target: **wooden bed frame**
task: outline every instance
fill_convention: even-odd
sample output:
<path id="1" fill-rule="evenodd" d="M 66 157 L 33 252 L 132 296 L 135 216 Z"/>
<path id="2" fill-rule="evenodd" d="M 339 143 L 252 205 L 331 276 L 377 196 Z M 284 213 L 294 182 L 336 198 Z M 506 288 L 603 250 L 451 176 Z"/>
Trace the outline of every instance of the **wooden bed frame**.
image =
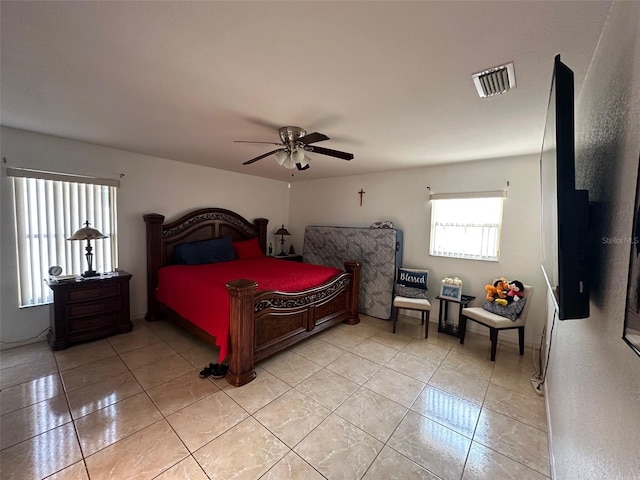
<path id="1" fill-rule="evenodd" d="M 230 326 L 229 371 L 226 376 L 228 382 L 236 386 L 244 385 L 255 378 L 255 363 L 337 323 L 355 324 L 359 322 L 358 309 L 361 262 L 348 260 L 345 264 L 345 272 L 325 284 L 302 292 L 290 293 L 271 291 L 258 291 L 258 283 L 248 279 L 240 279 L 229 282 L 226 286 L 230 296 Z M 147 214 L 143 216 L 146 226 L 147 258 L 147 321 L 157 320 L 170 310 L 155 299 L 159 268 L 172 263 L 174 248 L 177 244 L 229 236 L 236 240 L 244 240 L 257 237 L 262 251 L 266 252 L 267 230 L 268 219 L 260 218 L 251 223 L 235 212 L 218 208 L 206 208 L 191 212 L 170 223 L 164 223 L 165 216 L 158 214 Z M 212 342 L 214 338 L 183 318 L 180 323 Z"/>

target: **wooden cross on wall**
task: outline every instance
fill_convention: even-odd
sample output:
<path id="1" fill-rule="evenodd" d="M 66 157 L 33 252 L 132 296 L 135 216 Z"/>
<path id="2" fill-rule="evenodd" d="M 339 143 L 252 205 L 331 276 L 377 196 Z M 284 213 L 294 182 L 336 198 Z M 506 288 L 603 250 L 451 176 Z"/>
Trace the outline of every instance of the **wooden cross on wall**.
<path id="1" fill-rule="evenodd" d="M 366 193 L 361 187 L 361 189 L 358 193 L 360 196 L 360 206 L 362 206 L 363 199 L 363 195 Z"/>

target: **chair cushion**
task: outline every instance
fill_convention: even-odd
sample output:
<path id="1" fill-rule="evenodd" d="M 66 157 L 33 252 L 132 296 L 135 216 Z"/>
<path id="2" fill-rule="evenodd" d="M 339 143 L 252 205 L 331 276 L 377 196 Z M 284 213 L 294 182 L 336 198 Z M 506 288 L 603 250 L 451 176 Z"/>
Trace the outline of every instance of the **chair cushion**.
<path id="1" fill-rule="evenodd" d="M 404 285 L 396 283 L 394 287 L 394 291 L 397 296 L 412 298 L 427 299 L 427 290 L 418 288 L 408 287 Z"/>
<path id="2" fill-rule="evenodd" d="M 469 319 L 479 322 L 489 327 L 498 328 L 512 328 L 521 326 L 525 324 L 526 318 L 518 318 L 515 322 L 505 317 L 494 314 L 480 307 L 469 307 L 462 310 L 461 314 Z"/>
<path id="3" fill-rule="evenodd" d="M 516 302 L 515 301 L 511 303 L 504 306 L 493 302 L 486 302 L 482 308 L 492 313 L 508 318 L 514 322 L 520 315 L 524 308 L 526 303 L 526 299 L 524 298 Z"/>
<path id="4" fill-rule="evenodd" d="M 393 307 L 400 308 L 416 310 L 429 311 L 431 306 L 429 301 L 425 298 L 419 299 L 400 296 L 395 296 L 393 302 Z"/>

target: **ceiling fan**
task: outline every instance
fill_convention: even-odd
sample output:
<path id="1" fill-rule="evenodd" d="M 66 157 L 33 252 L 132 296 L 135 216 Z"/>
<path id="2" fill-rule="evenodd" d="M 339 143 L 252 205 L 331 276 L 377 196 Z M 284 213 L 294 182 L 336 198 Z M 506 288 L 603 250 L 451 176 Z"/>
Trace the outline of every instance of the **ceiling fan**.
<path id="1" fill-rule="evenodd" d="M 305 130 L 299 127 L 293 126 L 286 126 L 279 129 L 281 143 L 254 141 L 234 141 L 237 143 L 248 143 L 278 145 L 282 147 L 261 155 L 242 163 L 248 165 L 274 154 L 279 165 L 285 168 L 292 169 L 295 167 L 299 170 L 307 170 L 310 166 L 310 158 L 306 156 L 305 152 L 316 153 L 330 156 L 346 160 L 350 160 L 354 158 L 354 154 L 316 146 L 312 144 L 322 141 L 329 140 L 329 136 L 316 132 L 307 134 Z"/>

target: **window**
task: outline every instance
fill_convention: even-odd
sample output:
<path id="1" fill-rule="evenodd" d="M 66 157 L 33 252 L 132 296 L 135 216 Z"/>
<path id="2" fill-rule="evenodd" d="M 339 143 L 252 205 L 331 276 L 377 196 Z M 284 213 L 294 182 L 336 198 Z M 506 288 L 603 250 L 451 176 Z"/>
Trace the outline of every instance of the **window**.
<path id="1" fill-rule="evenodd" d="M 506 195 L 504 191 L 494 192 L 473 193 L 465 194 L 431 194 L 431 222 L 430 255 L 490 261 L 495 261 L 499 260 L 503 200 Z"/>
<path id="2" fill-rule="evenodd" d="M 60 265 L 64 274 L 79 274 L 87 269 L 85 253 L 86 241 L 66 241 L 86 221 L 107 236 L 107 240 L 92 240 L 94 269 L 101 272 L 110 271 L 117 267 L 116 191 L 117 181 L 9 168 L 6 173 L 13 178 L 18 266 L 19 302 L 21 307 L 52 302 L 52 292 L 42 280 L 48 276 L 49 266 Z"/>

